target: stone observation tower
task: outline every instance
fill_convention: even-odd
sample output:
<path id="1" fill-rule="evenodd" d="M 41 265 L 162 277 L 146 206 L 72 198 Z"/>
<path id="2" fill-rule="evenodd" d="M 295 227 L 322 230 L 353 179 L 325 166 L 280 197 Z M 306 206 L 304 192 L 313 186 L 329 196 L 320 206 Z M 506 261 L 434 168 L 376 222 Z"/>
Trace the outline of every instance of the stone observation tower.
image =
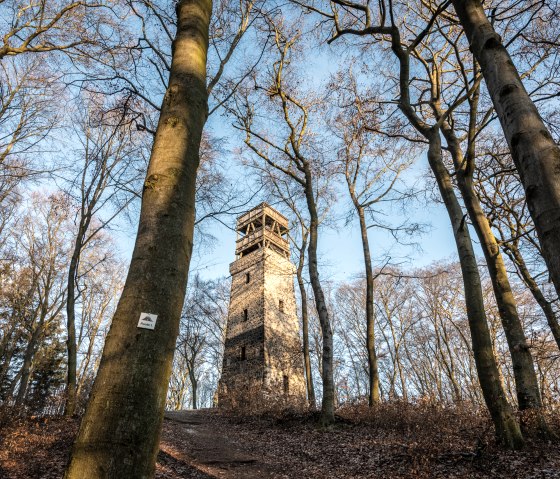
<path id="1" fill-rule="evenodd" d="M 232 281 L 222 373 L 218 391 L 218 402 L 220 406 L 264 406 L 275 403 L 303 403 L 305 399 L 305 385 L 293 280 L 294 267 L 289 258 L 289 244 L 287 239 L 288 221 L 285 217 L 264 202 L 237 219 L 237 229 L 236 260 L 229 265 Z"/>

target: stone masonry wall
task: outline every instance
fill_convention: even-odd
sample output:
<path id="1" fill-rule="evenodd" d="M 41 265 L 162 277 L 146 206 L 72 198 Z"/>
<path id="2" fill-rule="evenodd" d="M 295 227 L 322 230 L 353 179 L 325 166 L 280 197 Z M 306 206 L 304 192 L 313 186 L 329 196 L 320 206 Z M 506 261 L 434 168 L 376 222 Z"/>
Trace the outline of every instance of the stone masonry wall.
<path id="1" fill-rule="evenodd" d="M 305 402 L 305 385 L 293 280 L 294 267 L 288 259 L 273 251 L 263 248 L 240 258 L 231 264 L 232 283 L 222 372 L 218 392 L 218 402 L 220 406 L 244 406 L 256 401 L 258 406 L 267 406 L 262 402 Z M 247 284 L 247 272 L 251 276 Z"/>
<path id="2" fill-rule="evenodd" d="M 272 251 L 267 251 L 265 258 L 265 282 L 264 286 L 265 300 L 265 350 L 268 357 L 267 367 L 267 373 L 265 378 L 266 386 L 272 398 L 284 397 L 291 402 L 305 402 L 305 387 L 302 350 L 299 333 L 299 324 L 294 289 L 294 279 L 295 267 L 288 259 Z"/>
<path id="3" fill-rule="evenodd" d="M 239 259 L 230 265 L 230 272 L 232 276 L 230 303 L 229 307 L 223 365 L 218 394 L 218 403 L 223 406 L 231 406 L 247 402 L 254 392 L 261 389 L 264 373 L 264 251 L 256 251 Z M 246 273 L 250 274 L 249 284 L 246 280 Z M 248 311 L 245 319 L 245 310 Z"/>

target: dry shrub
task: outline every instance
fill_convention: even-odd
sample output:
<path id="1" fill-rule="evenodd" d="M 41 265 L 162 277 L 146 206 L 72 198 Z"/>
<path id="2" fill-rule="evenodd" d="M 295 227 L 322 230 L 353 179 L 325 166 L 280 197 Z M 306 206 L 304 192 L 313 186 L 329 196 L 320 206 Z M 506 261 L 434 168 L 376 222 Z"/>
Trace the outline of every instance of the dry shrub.
<path id="1" fill-rule="evenodd" d="M 449 405 L 427 401 L 409 402 L 397 401 L 381 402 L 371 407 L 365 403 L 345 405 L 337 410 L 337 416 L 344 421 L 354 424 L 368 424 L 375 428 L 393 431 L 400 434 L 407 435 L 412 434 L 426 436 L 436 435 L 440 437 L 460 435 L 472 438 L 480 438 L 486 436 L 492 425 L 489 415 L 485 412 L 469 404 Z"/>
<path id="2" fill-rule="evenodd" d="M 234 393 L 230 393 L 227 397 L 228 400 L 220 403 L 220 411 L 233 418 L 237 417 L 241 420 L 245 420 L 249 418 L 260 420 L 280 420 L 286 417 L 295 416 L 302 416 L 307 414 L 308 408 L 306 402 L 289 396 L 283 396 L 272 394 L 268 394 L 259 384 L 252 387 L 247 387 L 243 390 L 239 389 Z"/>

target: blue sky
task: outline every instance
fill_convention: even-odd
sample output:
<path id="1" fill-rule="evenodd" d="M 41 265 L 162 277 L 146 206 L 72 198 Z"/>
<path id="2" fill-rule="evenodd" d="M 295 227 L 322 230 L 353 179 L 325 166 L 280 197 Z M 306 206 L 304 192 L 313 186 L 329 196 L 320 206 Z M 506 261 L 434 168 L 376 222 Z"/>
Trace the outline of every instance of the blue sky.
<path id="1" fill-rule="evenodd" d="M 378 230 L 370 230 L 369 236 L 373 258 L 381 261 L 380 256 L 387 251 L 396 263 L 401 263 L 403 268 L 408 269 L 423 267 L 433 262 L 452 259 L 456 257 L 455 245 L 447 214 L 444 205 L 427 199 L 412 206 L 413 210 L 409 212 L 412 219 L 426 224 L 426 232 L 415 237 L 415 245 L 399 245 L 385 233 Z M 335 281 L 351 280 L 363 273 L 363 259 L 361 242 L 357 219 L 345 226 L 344 219 L 340 219 L 335 227 L 323 227 L 320 232 L 319 249 L 321 260 L 321 274 L 323 278 Z M 208 279 L 229 275 L 229 264 L 235 260 L 234 253 L 236 236 L 234 231 L 214 221 L 209 230 L 217 240 L 212 249 L 194 253 L 191 263 L 191 273 L 195 272 Z M 134 226 L 129 226 L 117 232 L 118 244 L 126 260 L 130 260 L 136 232 Z M 348 203 L 346 197 L 341 197 L 334 211 L 338 216 L 347 211 Z M 420 174 L 427 171 L 427 163 L 423 154 L 414 168 Z M 229 170 L 233 176 L 243 175 L 244 171 L 239 164 Z M 280 204 L 277 209 L 287 214 Z M 229 224 L 233 226 L 235 221 L 232 217 Z M 261 201 L 256 199 L 254 207 Z"/>
<path id="2" fill-rule="evenodd" d="M 398 245 L 387 233 L 376 230 L 370 230 L 370 241 L 373 258 L 381 263 L 384 253 L 389 253 L 395 263 L 400 263 L 403 268 L 410 269 L 425 266 L 436 261 L 453 259 L 456 255 L 455 246 L 449 220 L 443 204 L 425 198 L 412 204 L 412 211 L 406 212 L 412 220 L 426 224 L 426 232 L 414 238 L 415 246 Z M 340 199 L 333 213 L 340 218 L 336 227 L 323 227 L 320 233 L 319 248 L 321 263 L 321 277 L 337 281 L 352 279 L 363 273 L 363 260 L 360 234 L 356 218 L 346 226 L 344 219 L 349 207 L 345 189 L 341 188 Z M 235 232 L 214 221 L 210 228 L 210 232 L 217 240 L 212 249 L 201 252 L 195 252 L 191 261 L 191 273 L 196 272 L 207 278 L 214 278 L 229 275 L 229 264 L 234 261 L 235 239 Z M 298 60 L 305 63 L 305 73 L 310 85 L 319 85 L 345 63 L 344 53 L 336 48 L 323 46 L 314 48 Z M 208 127 L 219 136 L 226 140 L 227 145 L 226 150 L 233 152 L 239 145 L 235 130 L 231 126 L 231 119 L 217 112 L 209 118 Z M 120 246 L 126 259 L 130 258 L 134 241 L 135 229 L 131 227 L 120 232 L 118 236 Z M 239 159 L 231 152 L 227 157 L 228 173 L 234 181 L 247 177 L 248 173 L 240 164 Z M 428 166 L 425 154 L 421 153 L 412 169 L 412 174 L 422 182 L 427 174 Z M 235 219 L 230 218 L 230 226 L 234 227 Z M 256 198 L 254 206 L 261 201 Z M 282 206 L 277 207 L 282 213 Z M 336 53 L 336 61 L 332 61 Z"/>

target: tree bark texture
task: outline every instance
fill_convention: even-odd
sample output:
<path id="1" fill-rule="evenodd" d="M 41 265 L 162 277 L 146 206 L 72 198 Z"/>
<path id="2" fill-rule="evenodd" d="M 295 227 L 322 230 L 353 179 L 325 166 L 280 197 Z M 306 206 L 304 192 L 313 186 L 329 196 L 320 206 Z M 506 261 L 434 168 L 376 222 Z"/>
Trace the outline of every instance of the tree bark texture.
<path id="1" fill-rule="evenodd" d="M 194 359 L 193 362 L 192 367 L 189 367 L 189 378 L 191 383 L 192 391 L 192 407 L 195 411 L 197 408 L 197 403 L 198 405 L 197 396 L 197 390 L 198 382 L 195 375 L 194 364 Z"/>
<path id="2" fill-rule="evenodd" d="M 452 226 L 463 277 L 466 306 L 473 350 L 479 381 L 487 407 L 491 415 L 496 431 L 497 440 L 509 448 L 519 448 L 524 444 L 519 426 L 513 411 L 506 397 L 493 349 L 491 337 L 486 318 L 480 277 L 476 259 L 465 216 L 455 194 L 449 173 L 445 167 L 442 157 L 440 136 L 438 131 L 432 130 L 428 136 L 429 143 L 428 160 L 437 182 L 439 190 L 446 207 Z"/>
<path id="3" fill-rule="evenodd" d="M 550 275 L 557 291 L 560 295 L 560 149 L 553 139 L 526 90 L 515 66 L 500 38 L 486 16 L 480 0 L 452 0 L 454 7 L 469 40 L 472 52 L 479 63 L 491 97 L 497 113 L 525 191 L 527 204 L 535 225 Z"/>
<path id="4" fill-rule="evenodd" d="M 533 360 L 518 312 L 516 303 L 499 246 L 477 196 L 474 190 L 472 179 L 473 160 L 466 161 L 461 151 L 458 139 L 448 130 L 444 131 L 457 173 L 457 182 L 467 210 L 483 251 L 491 280 L 496 301 L 502 325 L 505 333 L 512 362 L 519 410 L 539 409 L 542 405 L 539 390 L 538 382 Z"/>
<path id="5" fill-rule="evenodd" d="M 378 364 L 375 346 L 374 313 L 374 280 L 373 273 L 367 228 L 364 211 L 360 206 L 356 205 L 358 212 L 363 250 L 366 279 L 366 346 L 368 357 L 369 398 L 369 406 L 372 406 L 379 401 L 379 381 Z"/>
<path id="6" fill-rule="evenodd" d="M 77 369 L 77 348 L 76 339 L 75 308 L 76 298 L 75 289 L 77 272 L 80 253 L 81 251 L 82 225 L 80 225 L 79 232 L 75 242 L 74 249 L 69 266 L 67 282 L 67 301 L 66 305 L 67 315 L 67 352 L 68 356 L 67 361 L 67 393 L 65 411 L 65 416 L 72 416 L 75 412 L 77 397 L 77 379 L 76 375 Z"/>
<path id="7" fill-rule="evenodd" d="M 319 278 L 317 252 L 319 219 L 312 187 L 313 181 L 310 167 L 307 163 L 305 166 L 305 190 L 306 200 L 310 216 L 309 239 L 308 253 L 309 257 L 309 272 L 311 284 L 313 290 L 323 338 L 322 365 L 322 370 L 323 392 L 321 414 L 321 425 L 328 426 L 334 422 L 334 400 L 335 398 L 333 372 L 333 335 L 326 302 Z"/>
<path id="8" fill-rule="evenodd" d="M 304 365 L 306 381 L 307 397 L 309 406 L 314 409 L 316 408 L 316 401 L 312 373 L 309 343 L 309 329 L 308 306 L 308 299 L 303 277 L 303 271 L 305 260 L 305 251 L 307 243 L 307 239 L 308 233 L 303 233 L 304 237 L 302 241 L 297 269 L 296 273 L 301 299 L 302 329 Z"/>
<path id="9" fill-rule="evenodd" d="M 144 187 L 137 238 L 126 282 L 107 337 L 99 369 L 65 477 L 69 479 L 127 478 L 144 479 L 153 477 L 168 384 L 184 298 L 191 254 L 195 211 L 195 183 L 199 159 L 199 149 L 203 128 L 207 118 L 206 62 L 210 19 L 212 10 L 212 0 L 183 0 L 177 3 L 177 33 L 173 46 L 169 85 L 164 98 Z M 137 328 L 141 312 L 158 314 L 154 330 Z"/>

